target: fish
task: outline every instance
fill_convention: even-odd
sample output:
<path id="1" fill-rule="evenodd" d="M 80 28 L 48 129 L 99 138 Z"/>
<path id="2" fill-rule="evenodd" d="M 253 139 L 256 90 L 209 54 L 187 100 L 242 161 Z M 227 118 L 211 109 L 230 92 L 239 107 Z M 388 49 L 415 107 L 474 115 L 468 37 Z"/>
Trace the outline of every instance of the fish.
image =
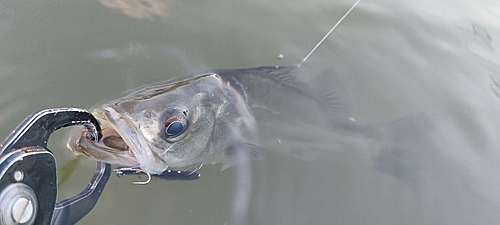
<path id="1" fill-rule="evenodd" d="M 103 136 L 99 142 L 95 142 L 88 138 L 86 132 L 80 132 L 72 138 L 73 150 L 79 154 L 104 162 L 130 168 L 139 168 L 148 174 L 161 174 L 166 171 L 187 168 L 196 168 L 204 164 L 223 163 L 222 170 L 242 162 L 262 158 L 261 135 L 263 129 L 277 121 L 283 124 L 297 124 L 293 133 L 305 137 L 311 135 L 309 128 L 329 130 L 339 123 L 340 116 L 335 113 L 345 108 L 342 101 L 340 87 L 330 74 L 325 74 L 309 81 L 304 80 L 297 76 L 297 67 L 281 67 L 269 66 L 256 68 L 215 70 L 189 77 L 151 84 L 127 92 L 124 96 L 96 107 L 91 111 L 101 125 Z M 343 121 L 349 121 L 344 113 Z"/>
<path id="2" fill-rule="evenodd" d="M 411 185 L 418 184 L 421 176 L 418 160 L 410 150 L 418 147 L 419 140 L 425 139 L 430 126 L 428 116 L 418 116 L 412 119 L 398 120 L 383 124 L 359 125 L 351 115 L 346 92 L 333 71 L 327 71 L 308 80 L 300 76 L 300 67 L 353 9 L 361 1 L 358 0 L 330 30 L 297 66 L 269 66 L 241 69 L 221 69 L 143 86 L 127 92 L 121 97 L 96 107 L 91 111 L 101 125 L 103 137 L 97 142 L 92 141 L 84 131 L 80 131 L 71 138 L 68 145 L 78 154 L 100 161 L 120 166 L 116 174 L 146 173 L 149 178 L 153 175 L 172 174 L 173 170 L 190 176 L 189 167 L 195 172 L 203 165 L 222 163 L 221 170 L 252 160 L 262 159 L 266 150 L 277 150 L 305 160 L 315 160 L 321 150 L 352 154 L 359 156 L 368 155 L 377 169 Z"/>

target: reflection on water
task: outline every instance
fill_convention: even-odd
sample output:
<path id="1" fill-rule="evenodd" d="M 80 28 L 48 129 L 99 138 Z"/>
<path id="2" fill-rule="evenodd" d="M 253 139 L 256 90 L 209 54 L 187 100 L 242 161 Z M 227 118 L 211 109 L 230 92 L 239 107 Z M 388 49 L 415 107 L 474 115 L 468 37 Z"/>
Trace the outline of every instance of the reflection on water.
<path id="1" fill-rule="evenodd" d="M 498 1 L 418 1 L 364 0 L 298 72 L 308 79 L 331 69 L 343 85 L 351 109 L 347 117 L 354 123 L 372 132 L 370 137 L 336 132 L 326 133 L 316 126 L 305 126 L 295 121 L 267 123 L 265 136 L 269 138 L 264 159 L 242 167 L 231 168 L 221 172 L 218 165 L 202 167 L 200 179 L 195 181 L 170 181 L 154 180 L 146 186 L 133 186 L 136 177 L 111 178 L 97 206 L 80 224 L 234 224 L 465 224 L 500 224 L 500 72 L 500 18 Z M 259 1 L 142 1 L 44 1 L 8 0 L 0 3 L 0 126 L 0 137 L 6 137 L 16 125 L 32 112 L 45 108 L 71 106 L 88 108 L 121 92 L 147 83 L 200 73 L 210 69 L 287 65 L 296 65 L 333 24 L 355 1 L 316 0 L 312 3 L 297 0 Z M 64 132 L 50 140 L 49 145 L 56 155 L 62 178 L 60 193 L 64 198 L 81 191 L 96 165 L 90 160 L 73 161 L 77 156 L 66 150 Z M 310 136 L 296 136 L 295 129 L 310 131 Z M 286 56 L 279 61 L 278 54 Z"/>
<path id="2" fill-rule="evenodd" d="M 146 58 L 146 59 L 151 57 L 150 52 L 142 43 L 128 43 L 125 47 L 121 48 L 110 48 L 98 50 L 90 54 L 91 57 L 101 60 L 110 59 L 108 60 L 123 61 L 130 61 L 139 58 Z"/>
<path id="3" fill-rule="evenodd" d="M 148 19 L 152 20 L 155 16 L 162 17 L 167 17 L 168 15 L 169 6 L 171 5 L 170 0 L 163 0 L 165 1 L 157 0 L 100 0 L 100 3 L 109 8 L 119 10 L 126 15 L 133 18 L 140 19 Z"/>

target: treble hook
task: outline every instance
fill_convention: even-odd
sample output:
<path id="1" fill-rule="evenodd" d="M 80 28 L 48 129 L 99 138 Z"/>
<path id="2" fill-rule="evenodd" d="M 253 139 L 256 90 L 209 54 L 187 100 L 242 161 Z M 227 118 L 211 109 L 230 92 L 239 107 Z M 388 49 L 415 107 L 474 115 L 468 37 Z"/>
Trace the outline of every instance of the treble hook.
<path id="1" fill-rule="evenodd" d="M 187 170 L 183 171 L 187 173 L 187 175 L 191 175 L 193 174 L 202 168 L 203 164 L 203 163 L 198 164 L 200 165 L 193 165 L 194 169 L 195 170 L 191 171 L 190 171 Z"/>
<path id="2" fill-rule="evenodd" d="M 133 184 L 138 185 L 143 185 L 147 184 L 151 181 L 152 177 L 151 174 L 141 169 L 137 168 L 130 167 L 128 168 L 119 168 L 114 170 L 114 171 L 118 176 L 122 176 L 128 174 L 133 173 L 137 174 L 142 173 L 146 174 L 148 177 L 149 178 L 145 181 L 134 181 Z"/>
<path id="3" fill-rule="evenodd" d="M 151 180 L 151 174 L 147 172 L 143 171 L 139 171 L 143 173 L 144 173 L 148 176 L 148 180 L 146 181 L 137 181 L 133 182 L 133 184 L 138 185 L 144 185 L 148 184 Z"/>

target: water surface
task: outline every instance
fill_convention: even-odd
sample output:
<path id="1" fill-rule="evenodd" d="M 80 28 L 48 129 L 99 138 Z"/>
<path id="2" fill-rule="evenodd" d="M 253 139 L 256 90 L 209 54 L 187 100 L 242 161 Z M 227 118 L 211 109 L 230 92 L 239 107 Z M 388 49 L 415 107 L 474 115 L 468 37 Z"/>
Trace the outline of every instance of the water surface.
<path id="1" fill-rule="evenodd" d="M 381 150 L 360 144 L 362 140 L 351 136 L 352 146 L 327 150 L 324 146 L 339 146 L 333 137 L 309 147 L 299 141 L 291 144 L 304 151 L 267 151 L 264 159 L 248 166 L 220 171 L 220 165 L 206 166 L 201 169 L 202 178 L 196 181 L 155 181 L 145 186 L 131 185 L 137 177 L 119 178 L 112 176 L 97 206 L 80 224 L 349 224 L 498 224 L 500 220 L 500 77 L 499 73 L 500 3 L 492 0 L 470 1 L 417 1 L 363 0 L 358 6 L 299 71 L 301 76 L 309 78 L 328 70 L 343 84 L 350 107 L 349 117 L 357 124 L 395 126 L 395 121 L 415 121 L 401 125 L 395 138 L 399 148 Z M 296 65 L 354 2 L 325 0 L 305 1 L 183 1 L 175 0 L 113 1 L 7 1 L 0 2 L 0 121 L 0 137 L 5 137 L 30 113 L 46 108 L 71 106 L 89 108 L 124 91 L 147 83 L 200 73 L 209 69 L 286 65 Z M 78 158 L 65 148 L 65 131 L 59 131 L 49 142 L 58 159 L 60 182 L 60 198 L 69 197 L 83 188 L 93 170 L 94 162 Z M 321 147 L 326 151 L 313 151 Z"/>

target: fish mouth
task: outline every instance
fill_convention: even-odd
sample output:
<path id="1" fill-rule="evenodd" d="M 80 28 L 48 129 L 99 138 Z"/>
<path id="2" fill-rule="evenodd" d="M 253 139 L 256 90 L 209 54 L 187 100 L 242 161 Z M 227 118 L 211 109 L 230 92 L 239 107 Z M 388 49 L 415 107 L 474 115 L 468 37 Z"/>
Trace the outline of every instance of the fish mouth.
<path id="1" fill-rule="evenodd" d="M 87 136 L 87 131 L 83 132 L 81 136 L 74 142 L 74 148 L 77 152 L 87 156 L 96 160 L 112 164 L 116 164 L 122 166 L 131 167 L 135 167 L 140 165 L 132 150 L 119 134 L 115 130 L 111 128 L 103 128 L 102 130 L 103 138 L 99 142 L 95 142 Z"/>
<path id="2" fill-rule="evenodd" d="M 137 132 L 134 131 L 129 121 L 121 117 L 120 114 L 110 107 L 104 107 L 101 109 L 95 109 L 92 114 L 97 118 L 101 126 L 102 138 L 97 142 L 96 142 L 89 138 L 87 132 L 85 131 L 78 136 L 73 146 L 75 150 L 79 153 L 99 161 L 126 167 L 140 167 L 140 162 L 135 153 L 147 146 L 142 146 L 142 142 L 138 136 Z"/>

